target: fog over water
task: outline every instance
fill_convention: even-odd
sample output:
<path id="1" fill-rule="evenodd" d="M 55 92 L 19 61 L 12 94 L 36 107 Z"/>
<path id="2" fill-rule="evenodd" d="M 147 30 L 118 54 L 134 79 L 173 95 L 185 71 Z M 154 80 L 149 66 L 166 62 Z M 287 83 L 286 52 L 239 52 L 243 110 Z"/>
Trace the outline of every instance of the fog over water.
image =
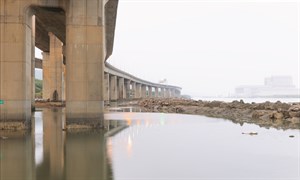
<path id="1" fill-rule="evenodd" d="M 299 1 L 257 1 L 237 1 L 223 1 L 217 0 L 205 1 L 201 0 L 183 1 L 166 0 L 162 1 L 143 1 L 121 0 L 118 9 L 118 13 L 114 47 L 114 52 L 108 62 L 117 67 L 144 79 L 156 82 L 163 78 L 167 79 L 169 84 L 173 84 L 183 87 L 183 92 L 195 96 L 212 95 L 210 96 L 224 95 L 233 92 L 235 87 L 241 85 L 263 85 L 265 77 L 276 75 L 288 75 L 293 77 L 294 84 L 299 87 Z"/>
<path id="2" fill-rule="evenodd" d="M 299 0 L 220 0 L 160 0 L 138 0 L 120 0 L 119 2 L 113 54 L 108 60 L 113 66 L 146 80 L 157 82 L 162 79 L 166 78 L 169 84 L 181 86 L 183 89 L 182 94 L 188 94 L 192 96 L 226 96 L 234 92 L 235 87 L 242 85 L 263 85 L 265 77 L 276 76 L 291 76 L 295 86 L 299 87 L 300 68 L 299 57 Z"/>

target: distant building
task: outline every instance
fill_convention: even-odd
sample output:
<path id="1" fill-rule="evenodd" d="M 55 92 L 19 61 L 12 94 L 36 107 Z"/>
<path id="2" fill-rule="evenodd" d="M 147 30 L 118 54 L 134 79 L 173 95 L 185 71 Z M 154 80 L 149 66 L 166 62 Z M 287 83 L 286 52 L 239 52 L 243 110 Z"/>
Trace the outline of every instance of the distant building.
<path id="1" fill-rule="evenodd" d="M 292 77 L 288 76 L 271 76 L 273 77 L 269 77 L 265 78 L 264 85 L 270 87 L 278 87 L 291 88 L 295 88 L 295 85 L 294 87 Z"/>
<path id="2" fill-rule="evenodd" d="M 246 86 L 240 86 L 235 89 L 235 95 L 233 96 L 240 97 L 300 97 L 300 89 L 297 89 L 293 83 L 292 77 L 288 76 L 274 76 L 270 77 L 266 77 L 264 81 L 264 85 Z"/>

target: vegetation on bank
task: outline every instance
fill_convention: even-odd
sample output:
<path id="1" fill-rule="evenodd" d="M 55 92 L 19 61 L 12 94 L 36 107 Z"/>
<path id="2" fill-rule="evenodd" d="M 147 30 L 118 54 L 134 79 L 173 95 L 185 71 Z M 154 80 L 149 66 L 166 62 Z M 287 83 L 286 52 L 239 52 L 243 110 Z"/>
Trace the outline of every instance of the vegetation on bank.
<path id="1" fill-rule="evenodd" d="M 40 98 L 41 100 L 42 96 L 43 82 L 42 80 L 36 79 L 35 80 L 35 98 Z"/>

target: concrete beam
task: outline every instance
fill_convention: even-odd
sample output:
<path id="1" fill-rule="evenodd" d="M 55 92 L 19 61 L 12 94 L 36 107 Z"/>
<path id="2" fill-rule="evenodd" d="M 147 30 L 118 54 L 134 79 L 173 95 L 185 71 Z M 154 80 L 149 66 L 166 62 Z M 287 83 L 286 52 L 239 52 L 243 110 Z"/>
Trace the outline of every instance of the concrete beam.
<path id="1" fill-rule="evenodd" d="M 104 7 L 105 19 L 105 25 L 106 35 L 105 33 L 106 41 L 106 53 L 105 60 L 107 60 L 109 58 L 113 51 L 113 46 L 115 30 L 117 13 L 118 0 L 109 0 L 105 3 Z"/>

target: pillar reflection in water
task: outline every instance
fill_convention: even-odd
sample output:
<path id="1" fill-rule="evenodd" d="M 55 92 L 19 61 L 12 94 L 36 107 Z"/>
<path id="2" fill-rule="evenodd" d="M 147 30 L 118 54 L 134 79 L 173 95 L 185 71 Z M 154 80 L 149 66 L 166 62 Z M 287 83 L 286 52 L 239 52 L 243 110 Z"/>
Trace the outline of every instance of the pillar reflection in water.
<path id="1" fill-rule="evenodd" d="M 62 180 L 85 179 L 113 179 L 112 174 L 111 165 L 108 160 L 107 153 L 105 131 L 101 130 L 94 131 L 92 130 L 66 132 L 62 130 L 64 125 L 65 114 L 63 109 L 59 108 L 53 108 L 34 113 L 33 126 L 32 132 L 8 132 L 0 131 L 0 180 Z"/>
<path id="2" fill-rule="evenodd" d="M 0 131 L 0 179 L 3 180 L 9 179 L 16 180 L 34 180 L 33 153 L 33 147 L 30 133 L 26 132 L 14 132 Z"/>
<path id="3" fill-rule="evenodd" d="M 43 109 L 43 115 L 44 139 L 43 154 L 44 160 L 41 165 L 37 164 L 37 179 L 54 179 L 58 180 L 62 179 L 66 180 L 79 179 L 112 179 L 112 172 L 106 156 L 106 146 L 104 135 L 104 131 L 94 131 L 88 130 L 67 132 L 63 131 L 64 121 L 65 115 L 61 108 L 56 109 Z"/>
<path id="4" fill-rule="evenodd" d="M 35 140 L 39 140 L 37 141 L 35 143 L 35 151 L 36 157 L 43 157 L 42 162 L 37 159 L 35 161 L 40 163 L 36 163 L 36 173 L 37 179 L 58 179 L 56 180 L 64 179 L 64 152 L 65 134 L 62 130 L 62 120 L 63 122 L 62 115 L 62 109 L 58 109 L 52 108 L 54 109 L 44 109 L 41 116 L 40 116 L 42 120 L 41 124 L 38 114 L 36 117 L 35 122 Z M 36 125 L 42 125 L 43 129 L 43 140 L 39 139 L 40 135 L 39 129 L 42 127 Z M 43 154 L 39 155 L 41 149 L 40 142 L 44 143 L 42 146 Z"/>

